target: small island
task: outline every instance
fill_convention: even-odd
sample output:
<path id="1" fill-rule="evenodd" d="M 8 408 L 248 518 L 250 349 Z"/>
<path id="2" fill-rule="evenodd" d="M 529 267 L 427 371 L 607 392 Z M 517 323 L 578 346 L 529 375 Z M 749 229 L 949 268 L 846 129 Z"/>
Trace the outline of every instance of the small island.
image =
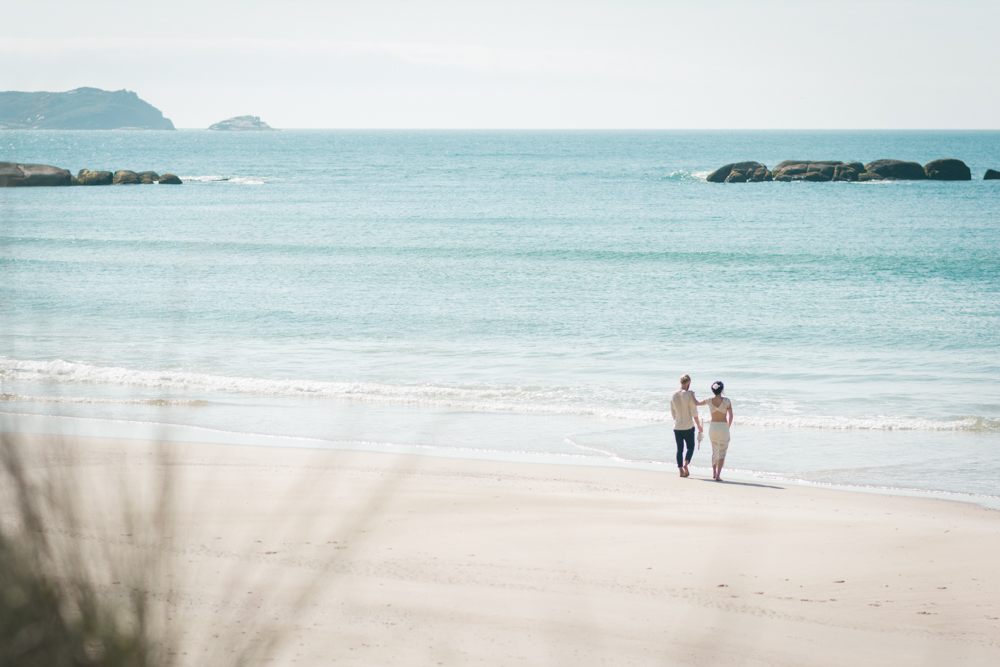
<path id="1" fill-rule="evenodd" d="M 270 127 L 267 123 L 262 121 L 259 117 L 250 115 L 244 115 L 230 118 L 211 125 L 208 129 L 215 131 L 279 131 L 275 128 Z"/>

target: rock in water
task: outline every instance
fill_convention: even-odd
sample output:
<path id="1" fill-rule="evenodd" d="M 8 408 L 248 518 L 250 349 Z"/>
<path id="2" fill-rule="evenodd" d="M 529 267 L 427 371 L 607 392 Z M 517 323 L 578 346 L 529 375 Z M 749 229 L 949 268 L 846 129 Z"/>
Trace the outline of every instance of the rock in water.
<path id="1" fill-rule="evenodd" d="M 182 180 L 175 175 L 171 174 L 163 174 L 159 179 L 159 184 L 182 184 Z"/>
<path id="2" fill-rule="evenodd" d="M 1000 180 L 1000 171 L 995 170 L 991 169 L 987 169 L 984 175 L 984 180 Z"/>
<path id="3" fill-rule="evenodd" d="M 120 170 L 115 172 L 113 179 L 113 184 L 138 184 L 141 182 L 138 175 L 136 172 L 127 170 Z"/>
<path id="4" fill-rule="evenodd" d="M 859 182 L 878 181 L 884 180 L 882 176 L 878 174 L 865 171 L 859 175 L 858 180 Z"/>
<path id="5" fill-rule="evenodd" d="M 80 174 L 78 177 L 81 185 L 111 185 L 113 181 L 113 173 L 106 171 L 97 171 L 81 170 Z"/>
<path id="6" fill-rule="evenodd" d="M 924 168 L 927 178 L 932 180 L 955 181 L 964 181 L 971 180 L 971 170 L 963 161 L 956 159 L 940 159 L 929 162 Z"/>
<path id="7" fill-rule="evenodd" d="M 853 182 L 858 181 L 861 174 L 866 172 L 863 164 L 859 162 L 850 162 L 852 163 L 837 165 L 834 170 L 833 181 L 844 181 Z"/>
<path id="8" fill-rule="evenodd" d="M 706 179 L 709 182 L 715 183 L 752 182 L 760 182 L 772 180 L 771 173 L 766 166 L 758 162 L 748 161 L 749 162 L 732 163 L 724 166 L 711 173 Z"/>
<path id="9" fill-rule="evenodd" d="M 208 129 L 218 131 L 278 131 L 262 121 L 259 117 L 248 115 L 230 118 L 211 125 Z"/>
<path id="10" fill-rule="evenodd" d="M 924 168 L 919 164 L 915 162 L 910 162 L 891 159 L 881 159 L 868 163 L 865 167 L 868 172 L 874 173 L 880 175 L 883 179 L 904 180 L 923 180 L 927 178 Z"/>
<path id="11" fill-rule="evenodd" d="M 27 164 L 21 164 L 6 162 L 0 162 L 0 187 L 64 186 L 71 185 L 72 177 L 70 171 L 49 165 Z"/>
<path id="12" fill-rule="evenodd" d="M 163 116 L 162 112 L 138 97 L 136 93 L 125 90 L 111 92 L 95 88 L 84 87 L 66 92 L 32 92 L 10 91 L 0 92 L 0 129 L 110 130 L 124 127 L 155 130 L 175 130 L 172 122 Z"/>
<path id="13" fill-rule="evenodd" d="M 156 172 L 150 171 L 143 171 L 137 173 L 141 183 L 145 184 L 149 184 L 158 181 L 160 177 Z"/>
<path id="14" fill-rule="evenodd" d="M 71 175 L 68 170 L 49 165 L 27 164 L 20 165 L 20 167 L 24 173 L 29 186 L 67 186 L 71 184 Z"/>
<path id="15" fill-rule="evenodd" d="M 820 161 L 788 160 L 776 165 L 772 172 L 775 181 L 803 181 L 822 182 L 834 180 L 837 168 L 845 164 L 840 161 Z"/>

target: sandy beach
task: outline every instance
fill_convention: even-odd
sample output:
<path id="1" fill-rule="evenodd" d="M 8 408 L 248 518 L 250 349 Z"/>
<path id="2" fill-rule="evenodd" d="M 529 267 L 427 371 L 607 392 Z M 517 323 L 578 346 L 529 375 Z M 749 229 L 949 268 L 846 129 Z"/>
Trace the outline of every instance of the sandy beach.
<path id="1" fill-rule="evenodd" d="M 1000 513 L 969 504 L 764 483 L 729 482 L 628 469 L 505 463 L 387 454 L 5 434 L 35 474 L 60 469 L 71 459 L 90 500 L 79 503 L 85 527 L 77 538 L 92 544 L 157 550 L 166 564 L 159 596 L 171 632 L 180 638 L 181 664 L 204 664 L 201 658 L 272 626 L 281 634 L 273 664 L 420 665 L 1000 665 Z M 173 512 L 166 540 L 143 544 L 138 534 L 111 534 L 109 504 L 123 484 L 140 497 L 166 474 L 173 483 Z"/>

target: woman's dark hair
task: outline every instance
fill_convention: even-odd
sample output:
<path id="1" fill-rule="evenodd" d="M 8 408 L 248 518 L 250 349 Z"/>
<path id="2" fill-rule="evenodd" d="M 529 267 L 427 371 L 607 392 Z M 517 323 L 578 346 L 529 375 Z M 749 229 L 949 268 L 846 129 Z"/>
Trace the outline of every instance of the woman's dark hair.
<path id="1" fill-rule="evenodd" d="M 717 396 L 721 395 L 725 385 L 721 381 L 717 381 L 710 386 L 714 394 Z"/>

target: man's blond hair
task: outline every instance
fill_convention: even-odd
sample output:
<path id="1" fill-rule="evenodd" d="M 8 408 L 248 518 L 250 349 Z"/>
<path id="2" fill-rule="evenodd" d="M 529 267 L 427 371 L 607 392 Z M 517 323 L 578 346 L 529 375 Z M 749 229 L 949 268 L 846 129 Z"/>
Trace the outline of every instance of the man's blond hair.
<path id="1" fill-rule="evenodd" d="M 685 374 L 680 377 L 680 382 L 682 386 L 685 385 L 689 385 L 691 381 L 691 377 L 687 374 Z"/>

